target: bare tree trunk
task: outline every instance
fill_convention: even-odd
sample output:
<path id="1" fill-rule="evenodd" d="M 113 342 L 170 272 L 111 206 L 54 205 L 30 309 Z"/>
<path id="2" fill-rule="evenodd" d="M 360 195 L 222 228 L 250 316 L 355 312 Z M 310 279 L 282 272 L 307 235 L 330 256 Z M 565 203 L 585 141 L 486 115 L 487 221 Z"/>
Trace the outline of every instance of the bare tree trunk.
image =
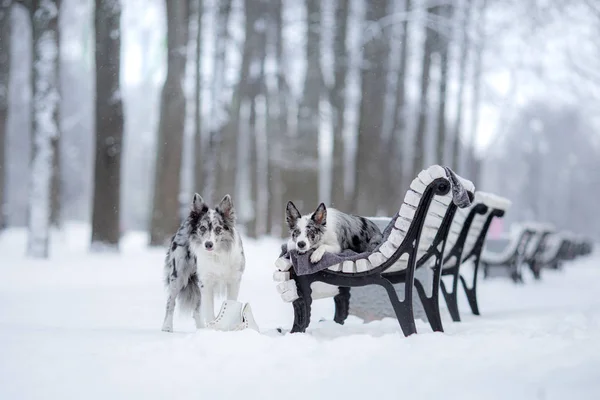
<path id="1" fill-rule="evenodd" d="M 60 102 L 58 68 L 59 59 L 58 48 L 58 21 L 60 2 L 48 0 L 42 1 L 36 0 L 31 3 L 30 12 L 33 36 L 32 79 L 33 94 L 32 143 L 32 153 L 30 175 L 30 191 L 28 213 L 28 235 L 27 254 L 32 257 L 41 258 L 48 258 L 52 202 L 52 186 L 54 179 L 53 174 L 56 154 L 54 142 L 60 134 L 58 116 Z"/>
<path id="2" fill-rule="evenodd" d="M 475 54 L 473 74 L 473 109 L 471 114 L 471 118 L 469 130 L 469 135 L 467 139 L 467 148 L 469 148 L 469 155 L 465 160 L 467 165 L 465 170 L 471 172 L 476 167 L 476 163 L 474 155 L 475 147 L 474 141 L 475 141 L 479 119 L 482 75 L 482 62 L 485 40 L 484 34 L 485 20 L 485 15 L 487 0 L 480 0 L 478 10 L 476 35 L 477 39 L 477 43 L 475 47 Z"/>
<path id="3" fill-rule="evenodd" d="M 334 83 L 333 92 L 330 96 L 331 101 L 334 112 L 334 132 L 333 155 L 332 181 L 331 190 L 332 206 L 342 210 L 348 208 L 346 196 L 349 195 L 348 190 L 344 185 L 345 179 L 345 168 L 344 168 L 346 148 L 344 140 L 344 121 L 346 86 L 346 80 L 348 68 L 348 50 L 346 46 L 346 41 L 350 6 L 350 2 L 345 0 L 337 0 L 335 12 L 334 62 Z"/>
<path id="4" fill-rule="evenodd" d="M 12 1 L 0 1 L 0 232 L 7 226 L 6 196 L 5 183 L 7 172 L 7 167 L 6 146 L 8 125 L 7 124 L 9 96 L 11 48 L 10 49 L 11 39 L 11 11 Z"/>
<path id="5" fill-rule="evenodd" d="M 239 137 L 239 122 L 232 119 L 236 117 L 230 111 L 227 122 L 222 120 L 223 126 L 218 133 L 220 135 L 219 142 L 219 152 L 217 158 L 218 161 L 216 186 L 217 198 L 220 198 L 226 194 L 234 195 L 235 191 L 236 173 L 238 169 L 237 164 L 236 150 Z M 221 7 L 221 12 L 227 12 L 227 16 L 221 15 L 221 18 L 225 18 L 228 22 L 231 5 L 231 0 L 221 0 L 222 7 L 229 7 L 225 10 Z M 253 12 L 253 8 L 261 8 L 256 0 L 249 8 L 246 5 L 246 16 Z M 223 41 L 221 45 L 225 46 L 228 38 L 228 34 L 226 30 L 221 37 Z M 237 108 L 237 117 L 239 120 L 239 102 Z M 242 81 L 240 83 L 242 86 L 246 83 Z M 231 108 L 235 107 L 232 103 Z M 235 96 L 233 101 L 236 101 Z"/>
<path id="6" fill-rule="evenodd" d="M 360 105 L 357 157 L 356 182 L 351 211 L 363 215 L 377 215 L 382 208 L 381 199 L 383 176 L 381 169 L 381 162 L 382 132 L 389 57 L 389 39 L 387 33 L 380 28 L 379 20 L 388 13 L 388 0 L 377 0 L 366 3 L 366 14 L 367 32 L 371 35 L 364 46 L 361 89 L 362 97 Z"/>
<path id="7" fill-rule="evenodd" d="M 204 157 L 203 150 L 204 150 L 202 134 L 202 126 L 203 122 L 202 117 L 202 65 L 203 37 L 202 33 L 203 27 L 202 20 L 204 13 L 204 0 L 197 0 L 197 26 L 196 49 L 195 72 L 196 76 L 195 89 L 195 136 L 194 145 L 195 149 L 194 154 L 195 158 L 194 177 L 194 192 L 202 192 L 204 188 L 205 178 L 204 174 L 203 161 Z"/>
<path id="8" fill-rule="evenodd" d="M 460 159 L 462 155 L 460 136 L 464 105 L 464 93 L 467 77 L 467 62 L 470 45 L 469 29 L 471 22 L 471 16 L 472 0 L 464 0 L 461 10 L 461 29 L 459 63 L 459 77 L 457 99 L 457 104 L 454 130 L 452 140 L 452 164 L 456 171 L 460 171 Z"/>
<path id="9" fill-rule="evenodd" d="M 269 190 L 268 171 L 269 167 L 266 122 L 268 115 L 266 99 L 268 95 L 266 88 L 265 73 L 265 67 L 267 51 L 266 10 L 267 3 L 264 0 L 260 6 L 260 18 L 263 28 L 257 32 L 257 41 L 259 45 L 257 49 L 257 53 L 254 61 L 259 69 L 258 75 L 253 78 L 252 86 L 253 90 L 252 96 L 253 108 L 255 115 L 252 134 L 255 142 L 254 150 L 255 160 L 255 165 L 252 171 L 255 171 L 255 192 L 253 198 L 255 206 L 254 219 L 255 228 L 253 234 L 256 238 L 267 234 L 269 202 Z"/>
<path id="10" fill-rule="evenodd" d="M 62 188 L 61 159 L 61 137 L 62 135 L 60 123 L 60 104 L 61 100 L 60 99 L 56 118 L 58 126 L 58 133 L 55 137 L 52 142 L 54 156 L 52 168 L 51 199 L 51 214 L 50 218 L 51 226 L 58 228 L 62 227 L 61 220 L 62 219 L 61 208 L 62 198 L 61 200 Z M 59 83 L 57 89 L 59 98 L 62 98 L 60 84 L 60 67 L 61 63 L 60 56 L 61 52 L 60 45 L 60 19 L 57 19 L 57 70 L 56 74 Z M 60 0 L 58 2 L 60 8 Z"/>
<path id="11" fill-rule="evenodd" d="M 446 112 L 447 90 L 448 80 L 449 58 L 449 48 L 451 33 L 449 29 L 445 29 L 437 34 L 437 44 L 440 56 L 440 67 L 439 96 L 437 119 L 436 161 L 436 164 L 445 165 L 444 155 L 446 146 Z M 439 16 L 448 21 L 443 21 L 450 25 L 453 14 L 453 5 L 442 5 L 439 9 Z"/>
<path id="12" fill-rule="evenodd" d="M 185 112 L 185 97 L 182 85 L 185 76 L 186 56 L 185 50 L 188 39 L 188 5 L 187 0 L 166 0 L 168 51 L 167 76 L 162 90 L 160 118 L 157 145 L 157 152 L 150 236 L 150 245 L 155 246 L 164 245 L 177 229 L 180 223 L 179 212 L 179 202 L 181 163 L 182 159 Z"/>
<path id="13" fill-rule="evenodd" d="M 120 26 L 121 4 L 119 0 L 95 0 L 95 59 L 96 81 L 96 113 L 95 118 L 96 140 L 92 232 L 92 248 L 109 246 L 118 249 L 120 234 L 120 190 L 121 158 L 124 124 L 123 108 L 120 87 L 120 52 L 121 48 L 120 33 Z"/>
<path id="14" fill-rule="evenodd" d="M 275 97 L 277 112 L 277 117 L 276 128 L 271 133 L 269 153 L 271 178 L 270 191 L 271 208 L 270 208 L 272 221 L 271 228 L 272 235 L 282 236 L 287 233 L 284 216 L 285 199 L 283 197 L 285 192 L 281 164 L 282 152 L 281 144 L 284 138 L 288 137 L 288 105 L 287 101 L 289 92 L 285 74 L 285 66 L 283 54 L 283 0 L 276 0 L 275 6 L 269 8 L 273 13 L 271 18 L 272 22 L 275 59 L 277 67 L 276 75 L 277 87 L 277 93 Z"/>
<path id="15" fill-rule="evenodd" d="M 432 57 L 436 51 L 436 42 L 438 35 L 434 28 L 428 26 L 426 29 L 426 35 L 424 47 L 421 71 L 420 98 L 418 109 L 418 117 L 415 142 L 413 164 L 412 172 L 411 176 L 416 176 L 424 166 L 426 148 L 425 143 L 425 136 L 427 132 L 427 118 L 429 111 L 429 86 Z M 427 20 L 431 20 L 435 21 L 439 12 L 439 6 L 427 7 Z"/>
<path id="16" fill-rule="evenodd" d="M 307 40 L 305 51 L 307 66 L 302 99 L 299 106 L 298 115 L 297 136 L 286 138 L 286 143 L 289 147 L 285 151 L 287 161 L 283 176 L 285 188 L 284 199 L 294 201 L 301 210 L 317 208 L 319 196 L 319 161 L 318 150 L 319 128 L 319 104 L 323 86 L 322 70 L 320 65 L 321 53 L 321 2 L 317 0 L 306 0 L 306 16 Z"/>
<path id="17" fill-rule="evenodd" d="M 206 163 L 204 167 L 206 179 L 203 192 L 205 193 L 204 199 L 209 203 L 213 203 L 217 197 L 225 194 L 216 194 L 216 190 L 223 190 L 217 184 L 221 178 L 222 174 L 221 169 L 224 155 L 221 153 L 223 146 L 221 146 L 223 131 L 227 121 L 227 113 L 221 97 L 224 86 L 226 61 L 226 47 L 228 40 L 228 26 L 231 9 L 232 0 L 218 0 L 217 5 L 218 9 L 216 23 L 216 27 L 214 47 L 214 72 L 212 80 L 211 99 L 210 127 L 209 132 L 208 147 L 204 153 Z M 224 168 L 229 168 L 229 159 Z M 223 176 L 226 181 L 231 177 Z"/>
<path id="18" fill-rule="evenodd" d="M 238 214 L 239 220 L 245 224 L 247 234 L 254 237 L 256 233 L 257 203 L 256 205 L 257 182 L 256 168 L 257 164 L 256 143 L 256 124 L 257 118 L 255 106 L 255 99 L 262 90 L 261 85 L 262 65 L 266 48 L 266 29 L 261 22 L 265 10 L 263 2 L 245 0 L 245 37 L 240 72 L 240 77 L 233 96 L 229 121 L 226 131 L 229 138 L 222 144 L 231 147 L 230 152 L 234 154 L 239 167 L 237 173 L 232 176 L 235 184 L 236 196 L 241 201 L 247 201 L 254 211 L 249 215 L 249 209 L 239 210 Z M 249 116 L 241 114 L 242 104 L 246 105 L 250 108 Z M 257 29 L 261 26 L 265 29 Z"/>
<path id="19" fill-rule="evenodd" d="M 406 129 L 407 108 L 406 101 L 406 91 L 408 60 L 409 26 L 409 18 L 405 18 L 402 23 L 402 38 L 400 42 L 400 63 L 398 67 L 398 71 L 396 91 L 396 103 L 394 119 L 394 126 L 387 151 L 386 156 L 389 160 L 389 167 L 385 170 L 387 173 L 385 181 L 391 186 L 390 193 L 386 200 L 388 216 L 396 212 L 407 188 L 404 186 L 404 176 L 401 147 L 403 143 L 407 143 L 406 137 L 408 133 Z M 412 11 L 412 0 L 405 0 L 405 5 L 404 10 L 407 15 Z"/>

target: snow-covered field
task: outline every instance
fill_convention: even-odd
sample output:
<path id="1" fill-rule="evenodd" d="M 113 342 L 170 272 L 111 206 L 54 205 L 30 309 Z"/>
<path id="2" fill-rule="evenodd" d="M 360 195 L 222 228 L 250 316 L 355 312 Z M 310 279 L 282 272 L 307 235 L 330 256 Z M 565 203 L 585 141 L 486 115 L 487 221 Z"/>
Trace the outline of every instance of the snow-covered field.
<path id="1" fill-rule="evenodd" d="M 317 300 L 313 313 L 313 323 L 307 334 L 277 335 L 275 327 L 291 327 L 292 315 L 291 305 L 281 302 L 271 278 L 279 242 L 269 239 L 254 241 L 246 240 L 247 268 L 239 299 L 251 303 L 262 334 L 249 330 L 238 332 L 195 331 L 191 318 L 176 317 L 174 334 L 160 332 L 166 298 L 160 278 L 164 251 L 145 248 L 145 235 L 132 233 L 124 239 L 121 255 L 87 253 L 88 230 L 74 226 L 54 238 L 51 261 L 36 261 L 24 258 L 25 233 L 15 229 L 0 236 L 0 399 L 251 399 L 477 399 L 600 399 L 600 257 L 590 257 L 568 264 L 563 272 L 546 271 L 542 281 L 516 286 L 503 279 L 483 282 L 480 293 L 481 318 L 467 314 L 466 299 L 461 299 L 464 323 L 453 323 L 445 316 L 445 333 L 432 333 L 427 324 L 418 323 L 419 334 L 404 339 L 395 320 L 389 319 L 365 324 L 352 316 L 344 327 L 329 321 L 318 322 L 323 316 L 330 321 L 333 311 L 332 300 Z"/>

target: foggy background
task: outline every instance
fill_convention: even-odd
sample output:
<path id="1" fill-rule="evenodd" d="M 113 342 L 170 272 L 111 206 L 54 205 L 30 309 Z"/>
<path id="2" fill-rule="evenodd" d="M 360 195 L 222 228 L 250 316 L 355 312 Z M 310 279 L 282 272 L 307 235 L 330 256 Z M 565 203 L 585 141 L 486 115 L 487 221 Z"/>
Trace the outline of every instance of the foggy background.
<path id="1" fill-rule="evenodd" d="M 128 230 L 149 230 L 151 243 L 160 245 L 173 234 L 195 191 L 214 205 L 227 193 L 232 194 L 240 222 L 248 236 L 286 235 L 283 223 L 285 201 L 294 200 L 304 213 L 314 210 L 320 201 L 351 213 L 366 215 L 392 215 L 399 207 L 408 185 L 421 169 L 432 164 L 448 165 L 476 184 L 476 188 L 509 198 L 513 203 L 504 224 L 525 220 L 548 222 L 599 239 L 600 216 L 595 207 L 600 191 L 600 29 L 600 4 L 584 0 L 322 0 L 61 0 L 21 1 L 2 1 L 0 41 L 2 73 L 0 88 L 1 142 L 5 145 L 0 171 L 5 178 L 0 199 L 5 226 L 25 226 L 39 204 L 53 208 L 52 223 L 59 226 L 72 220 L 92 224 L 95 195 L 98 215 L 93 240 L 115 246 L 119 235 Z M 39 175 L 33 168 L 35 139 L 32 74 L 37 62 L 53 61 L 33 51 L 32 15 L 54 3 L 57 21 L 59 93 L 54 165 L 56 198 L 46 203 L 30 193 Z M 99 62 L 115 63 L 121 70 L 97 84 Z M 109 112 L 96 117 L 96 101 L 114 98 Z M 116 117 L 119 99 L 122 103 L 122 134 Z M 111 169 L 95 165 L 107 153 Z"/>

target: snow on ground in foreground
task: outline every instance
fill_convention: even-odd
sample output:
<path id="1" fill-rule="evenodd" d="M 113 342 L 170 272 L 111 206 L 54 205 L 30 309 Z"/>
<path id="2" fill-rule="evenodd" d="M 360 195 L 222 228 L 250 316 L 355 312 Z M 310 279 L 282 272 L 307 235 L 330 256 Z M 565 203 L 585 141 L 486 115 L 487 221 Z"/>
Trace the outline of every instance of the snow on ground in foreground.
<path id="1" fill-rule="evenodd" d="M 233 332 L 195 331 L 191 317 L 176 316 L 174 334 L 160 332 L 165 303 L 161 274 L 164 250 L 145 248 L 145 235 L 131 234 L 124 239 L 121 255 L 87 253 L 88 230 L 74 226 L 54 239 L 51 261 L 36 261 L 24 258 L 25 233 L 15 229 L 0 236 L 0 399 L 240 399 L 398 399 L 403 398 L 426 399 L 450 398 L 467 399 L 598 399 L 600 391 L 600 257 L 591 257 L 568 264 L 563 272 L 545 271 L 542 281 L 516 286 L 500 278 L 480 285 L 480 318 L 468 314 L 465 299 L 461 298 L 462 323 L 453 323 L 445 316 L 445 333 L 433 333 L 425 323 L 418 323 L 419 334 L 404 339 L 395 320 L 390 319 L 364 324 L 352 316 L 343 327 L 330 322 L 333 311 L 332 300 L 316 301 L 308 334 L 278 336 L 273 329 L 292 326 L 292 305 L 281 302 L 271 278 L 279 244 L 276 240 L 246 241 L 247 268 L 239 299 L 251 303 L 263 335 L 252 331 Z"/>

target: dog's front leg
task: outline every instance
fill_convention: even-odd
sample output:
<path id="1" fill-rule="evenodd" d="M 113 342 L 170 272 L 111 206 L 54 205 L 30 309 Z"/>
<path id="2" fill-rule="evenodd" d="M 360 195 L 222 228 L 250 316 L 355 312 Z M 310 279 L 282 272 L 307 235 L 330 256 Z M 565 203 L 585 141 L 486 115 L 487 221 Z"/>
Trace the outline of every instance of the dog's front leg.
<path id="1" fill-rule="evenodd" d="M 173 332 L 173 322 L 174 312 L 176 301 L 177 295 L 171 291 L 170 292 L 167 300 L 166 309 L 166 313 L 162 327 L 162 331 L 169 332 Z"/>
<path id="2" fill-rule="evenodd" d="M 339 245 L 335 245 L 323 244 L 325 245 L 321 245 L 315 249 L 315 251 L 311 254 L 310 259 L 312 263 L 316 263 L 320 261 L 325 253 L 327 252 L 332 253 L 337 253 L 341 252 L 341 249 Z"/>
<path id="3" fill-rule="evenodd" d="M 201 288 L 201 301 L 200 305 L 201 311 L 201 317 L 205 324 L 215 319 L 214 308 L 214 291 L 213 284 L 204 282 Z"/>
<path id="4" fill-rule="evenodd" d="M 202 295 L 201 297 L 198 301 L 196 306 L 193 312 L 193 317 L 195 321 L 196 325 L 196 328 L 199 329 L 203 328 L 206 326 L 204 321 L 202 317 L 201 309 L 202 299 Z"/>
<path id="5" fill-rule="evenodd" d="M 241 282 L 241 280 L 238 280 L 234 281 L 228 282 L 227 287 L 227 300 L 230 300 L 237 301 L 238 296 L 239 294 L 239 290 Z"/>

